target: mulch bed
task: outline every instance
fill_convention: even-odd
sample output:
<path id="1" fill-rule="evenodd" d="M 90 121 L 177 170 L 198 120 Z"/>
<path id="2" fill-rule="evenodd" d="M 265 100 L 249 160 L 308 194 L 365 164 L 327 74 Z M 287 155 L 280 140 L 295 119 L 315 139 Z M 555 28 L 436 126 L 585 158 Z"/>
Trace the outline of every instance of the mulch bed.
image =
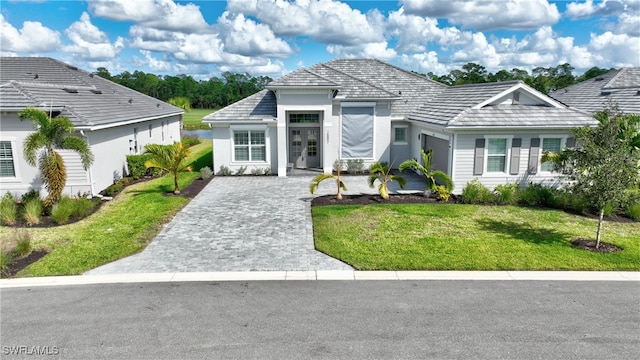
<path id="1" fill-rule="evenodd" d="M 426 198 L 421 193 L 417 194 L 390 194 L 389 200 L 384 200 L 381 196 L 377 195 L 364 194 L 362 195 L 343 195 L 343 199 L 337 200 L 335 195 L 325 195 L 314 198 L 311 202 L 311 206 L 343 205 L 358 205 L 381 204 L 408 204 L 431 203 L 444 203 L 434 198 Z M 452 196 L 448 203 L 455 203 L 454 197 Z"/>
<path id="2" fill-rule="evenodd" d="M 579 238 L 571 241 L 572 245 L 578 248 L 589 251 L 603 253 L 608 253 L 615 252 L 623 250 L 623 249 L 615 245 L 604 242 L 600 242 L 599 248 L 596 248 L 596 241 L 594 240 L 583 238 Z"/>
<path id="3" fill-rule="evenodd" d="M 213 179 L 213 175 L 211 178 L 205 179 L 199 178 L 195 180 L 190 184 L 186 187 L 180 190 L 180 194 L 176 195 L 172 192 L 165 193 L 166 196 L 180 196 L 189 198 L 193 198 Z"/>
<path id="4" fill-rule="evenodd" d="M 13 261 L 8 264 L 5 272 L 2 277 L 5 278 L 12 277 L 20 271 L 29 265 L 39 260 L 43 257 L 48 254 L 47 250 L 42 249 L 40 250 L 35 250 L 25 257 L 17 259 Z"/>

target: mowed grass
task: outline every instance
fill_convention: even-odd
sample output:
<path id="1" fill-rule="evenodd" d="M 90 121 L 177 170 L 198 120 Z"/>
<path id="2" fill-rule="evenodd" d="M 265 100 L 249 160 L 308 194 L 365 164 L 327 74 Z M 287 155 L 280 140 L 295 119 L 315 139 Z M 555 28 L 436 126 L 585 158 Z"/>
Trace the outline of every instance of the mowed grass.
<path id="1" fill-rule="evenodd" d="M 570 241 L 578 237 L 595 238 L 598 220 L 554 210 L 507 206 L 487 206 L 446 204 L 417 204 L 411 205 L 328 206 L 312 208 L 316 249 L 362 270 L 640 270 L 640 222 L 604 222 L 602 240 L 622 247 L 623 251 L 612 253 L 594 253 L 572 247 Z"/>
<path id="2" fill-rule="evenodd" d="M 207 129 L 209 128 L 207 124 L 203 124 L 201 121 L 203 117 L 212 113 L 218 109 L 191 109 L 191 110 L 183 114 L 183 127 L 186 129 Z"/>
<path id="3" fill-rule="evenodd" d="M 49 249 L 50 253 L 37 262 L 22 270 L 17 276 L 75 275 L 141 251 L 158 233 L 164 224 L 168 223 L 175 214 L 189 202 L 188 198 L 177 196 L 165 196 L 164 194 L 173 190 L 173 180 L 170 174 L 160 178 L 132 185 L 126 188 L 112 200 L 103 204 L 97 212 L 76 223 L 59 227 L 26 229 L 31 236 L 33 249 Z M 211 156 L 211 141 L 209 140 L 191 148 L 193 162 L 198 162 L 203 157 Z M 199 177 L 198 168 L 194 166 L 194 172 L 179 173 L 179 185 L 183 188 Z M 0 227 L 0 238 L 4 239 L 11 235 L 12 229 L 8 227 Z"/>

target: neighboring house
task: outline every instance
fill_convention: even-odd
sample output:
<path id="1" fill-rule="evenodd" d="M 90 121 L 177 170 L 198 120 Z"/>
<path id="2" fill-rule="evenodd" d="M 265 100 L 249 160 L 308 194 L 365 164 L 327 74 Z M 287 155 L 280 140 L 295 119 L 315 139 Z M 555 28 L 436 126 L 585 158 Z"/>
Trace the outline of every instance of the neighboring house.
<path id="1" fill-rule="evenodd" d="M 625 113 L 631 113 L 640 114 L 640 67 L 624 68 L 618 70 L 614 70 L 602 75 L 556 91 L 549 94 L 550 96 L 568 106 L 590 112 L 595 112 L 603 110 L 610 102 L 619 107 L 619 109 Z"/>
<path id="2" fill-rule="evenodd" d="M 52 115 L 69 117 L 78 135 L 86 139 L 96 159 L 87 172 L 83 169 L 78 155 L 70 151 L 60 151 L 67 168 L 67 181 L 65 190 L 67 194 L 87 193 L 95 194 L 112 184 L 119 177 L 127 174 L 126 155 L 142 153 L 145 145 L 150 143 L 169 144 L 180 140 L 180 129 L 183 110 L 64 63 L 50 58 L 24 57 L 1 57 L 0 62 L 0 189 L 2 193 L 10 192 L 19 195 L 31 189 L 39 189 L 44 191 L 38 169 L 30 165 L 24 160 L 22 146 L 24 140 L 33 130 L 33 123 L 29 120 L 20 121 L 17 114 L 26 107 L 36 107 Z"/>
<path id="3" fill-rule="evenodd" d="M 212 128 L 214 152 L 214 167 L 225 166 L 235 170 L 241 167 L 269 167 L 280 176 L 285 176 L 290 168 L 315 168 L 330 173 L 336 160 L 362 159 L 367 166 L 376 161 L 387 161 L 396 167 L 405 159 L 420 158 L 420 148 L 434 150 L 433 167 L 447 172 L 454 180 L 456 193 L 460 193 L 468 181 L 477 178 L 489 187 L 509 182 L 543 182 L 556 180 L 548 165 L 539 163 L 543 149 L 557 150 L 572 143 L 567 131 L 573 127 L 594 124 L 591 114 L 567 107 L 521 82 L 493 83 L 450 87 L 377 60 L 363 59 L 341 59 L 296 71 L 269 83 L 266 89 L 203 118 Z"/>

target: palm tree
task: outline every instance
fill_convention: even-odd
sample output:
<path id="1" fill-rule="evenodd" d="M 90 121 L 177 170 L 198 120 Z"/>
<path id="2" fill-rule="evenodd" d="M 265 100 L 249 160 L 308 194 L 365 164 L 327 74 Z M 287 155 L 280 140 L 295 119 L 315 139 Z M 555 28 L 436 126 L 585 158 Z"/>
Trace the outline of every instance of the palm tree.
<path id="1" fill-rule="evenodd" d="M 341 169 L 343 165 L 342 161 L 338 161 L 336 166 L 337 170 L 336 176 L 331 173 L 324 173 L 316 175 L 309 187 L 311 194 L 315 194 L 320 182 L 321 182 L 327 179 L 335 179 L 337 187 L 336 199 L 341 200 L 342 196 L 341 190 L 347 191 L 347 187 L 341 178 Z"/>
<path id="2" fill-rule="evenodd" d="M 423 165 L 422 165 L 415 159 L 406 160 L 399 165 L 399 169 L 401 172 L 408 168 L 422 173 L 426 181 L 426 186 L 423 196 L 429 197 L 436 187 L 436 179 L 441 181 L 449 191 L 453 191 L 453 181 L 446 173 L 440 170 L 432 170 L 432 149 L 426 152 L 421 148 L 421 154 Z"/>
<path id="3" fill-rule="evenodd" d="M 24 140 L 23 149 L 25 160 L 32 166 L 38 165 L 44 185 L 47 190 L 48 194 L 44 201 L 44 206 L 51 206 L 59 200 L 66 183 L 67 176 L 64 161 L 56 149 L 72 150 L 79 154 L 85 171 L 93 164 L 94 157 L 87 142 L 83 138 L 73 135 L 74 127 L 69 119 L 62 116 L 53 118 L 40 109 L 32 108 L 25 108 L 18 114 L 21 121 L 28 119 L 33 122 L 35 132 L 28 135 Z"/>
<path id="4" fill-rule="evenodd" d="M 173 145 L 168 145 L 150 144 L 145 146 L 145 154 L 151 154 L 150 158 L 145 163 L 145 168 L 158 168 L 166 171 L 173 175 L 174 182 L 174 194 L 179 194 L 180 192 L 178 181 L 178 173 L 182 171 L 192 171 L 192 166 L 187 162 L 190 155 L 189 149 L 180 142 L 174 142 Z"/>
<path id="5" fill-rule="evenodd" d="M 374 181 L 379 180 L 380 184 L 378 188 L 379 193 L 384 200 L 389 199 L 388 187 L 387 183 L 391 181 L 397 181 L 402 189 L 406 184 L 406 179 L 399 175 L 395 175 L 391 173 L 391 165 L 384 163 L 376 162 L 372 164 L 369 170 L 370 175 L 368 179 L 369 185 L 372 189 L 374 186 Z"/>
<path id="6" fill-rule="evenodd" d="M 188 112 L 191 110 L 191 104 L 189 99 L 185 97 L 175 97 L 167 100 L 167 103 L 180 108 Z"/>

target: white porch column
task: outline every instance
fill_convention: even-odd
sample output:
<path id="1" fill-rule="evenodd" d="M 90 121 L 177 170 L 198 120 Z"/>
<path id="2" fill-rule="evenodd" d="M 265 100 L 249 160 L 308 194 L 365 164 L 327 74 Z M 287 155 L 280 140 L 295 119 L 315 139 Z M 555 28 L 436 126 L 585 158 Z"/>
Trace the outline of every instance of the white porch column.
<path id="1" fill-rule="evenodd" d="M 277 129 L 277 160 L 278 158 L 277 171 L 278 177 L 286 177 L 287 173 L 287 161 L 288 157 L 287 152 L 287 139 L 286 118 L 284 109 L 278 106 Z"/>

